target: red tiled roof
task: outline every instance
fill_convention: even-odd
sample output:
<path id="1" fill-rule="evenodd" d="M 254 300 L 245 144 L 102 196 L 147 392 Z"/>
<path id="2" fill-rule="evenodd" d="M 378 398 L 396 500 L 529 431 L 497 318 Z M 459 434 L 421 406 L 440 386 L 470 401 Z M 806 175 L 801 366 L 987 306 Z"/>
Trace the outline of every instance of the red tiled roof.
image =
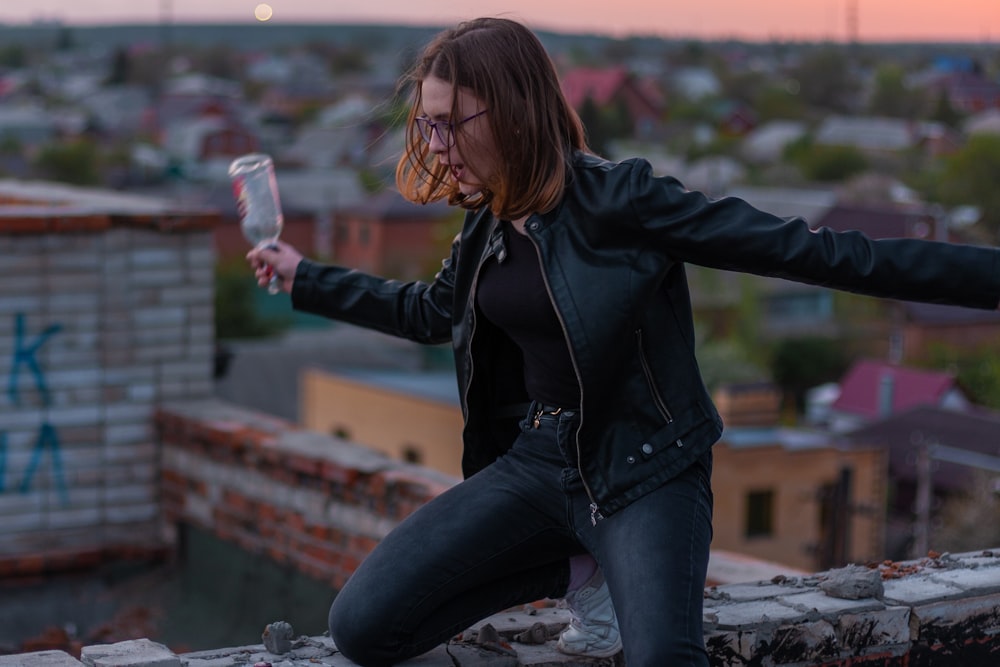
<path id="1" fill-rule="evenodd" d="M 840 395 L 831 407 L 835 410 L 876 418 L 881 412 L 882 388 L 884 379 L 889 378 L 892 383 L 891 409 L 893 413 L 919 406 L 937 406 L 948 391 L 956 387 L 954 376 L 948 373 L 895 366 L 885 362 L 870 360 L 862 360 L 849 369 L 842 380 Z"/>
<path id="2" fill-rule="evenodd" d="M 573 69 L 565 73 L 561 80 L 562 90 L 570 105 L 578 109 L 589 96 L 598 105 L 609 104 L 628 79 L 629 75 L 624 66 L 609 68 L 593 68 L 583 67 Z"/>

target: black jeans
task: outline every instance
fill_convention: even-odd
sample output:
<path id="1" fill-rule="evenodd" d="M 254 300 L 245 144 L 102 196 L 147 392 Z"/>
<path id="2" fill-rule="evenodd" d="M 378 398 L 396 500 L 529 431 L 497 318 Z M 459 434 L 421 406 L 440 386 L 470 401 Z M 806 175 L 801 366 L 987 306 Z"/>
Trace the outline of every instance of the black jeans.
<path id="1" fill-rule="evenodd" d="M 543 418 L 536 429 L 528 418 L 512 448 L 492 465 L 431 500 L 389 533 L 359 567 L 335 599 L 328 616 L 331 635 L 341 653 L 363 667 L 391 665 L 430 650 L 485 617 L 511 607 L 541 599 L 563 597 L 569 580 L 568 557 L 589 551 L 602 568 L 616 608 L 628 667 L 707 665 L 702 626 L 702 604 L 711 535 L 710 453 L 675 479 L 592 526 L 588 498 L 566 444 L 572 441 L 578 415 L 567 412 Z"/>

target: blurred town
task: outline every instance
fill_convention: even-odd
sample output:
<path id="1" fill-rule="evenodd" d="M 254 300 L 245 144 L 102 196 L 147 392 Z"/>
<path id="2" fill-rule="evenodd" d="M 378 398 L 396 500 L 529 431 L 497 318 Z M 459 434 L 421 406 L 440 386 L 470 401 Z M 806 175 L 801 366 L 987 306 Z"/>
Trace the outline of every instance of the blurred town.
<path id="1" fill-rule="evenodd" d="M 443 205 L 413 206 L 396 194 L 393 177 L 408 94 L 395 86 L 416 50 L 436 30 L 403 26 L 165 26 L 78 27 L 57 25 L 0 27 L 0 228 L 7 269 L 55 246 L 49 237 L 84 234 L 97 227 L 59 225 L 84 209 L 129 218 L 151 201 L 155 220 L 204 216 L 204 249 L 182 242 L 178 255 L 208 270 L 192 279 L 206 321 L 178 323 L 149 315 L 149 337 L 196 328 L 210 383 L 162 387 L 132 401 L 146 408 L 128 423 L 152 441 L 152 413 L 164 400 L 222 400 L 453 478 L 459 475 L 461 417 L 448 348 L 424 348 L 291 312 L 286 296 L 269 296 L 252 282 L 226 169 L 234 156 L 261 151 L 274 157 L 285 218 L 283 237 L 308 255 L 404 280 L 432 278 L 461 222 L 461 214 Z M 1000 313 L 876 299 L 798 284 L 689 267 L 703 370 L 727 426 L 715 453 L 715 549 L 758 563 L 802 571 L 1000 546 Z M 996 246 L 1000 227 L 1000 44 L 868 44 L 848 38 L 824 43 L 709 42 L 542 33 L 595 151 L 613 159 L 644 155 L 662 172 L 714 197 L 737 196 L 780 216 L 803 216 L 811 226 L 861 231 L 875 238 L 909 237 Z M 0 521 L 9 546 L 0 548 L 0 562 L 46 551 L 47 507 L 73 504 L 66 477 L 74 434 L 59 436 L 46 411 L 77 399 L 58 399 L 58 358 L 41 353 L 71 328 L 87 326 L 83 315 L 61 319 L 54 288 L 45 287 L 40 314 L 25 305 L 24 286 L 6 277 L 0 300 L 10 391 L 0 413 Z M 139 271 L 146 260 L 169 281 L 171 261 L 157 239 L 120 266 Z M 63 202 L 49 226 L 23 227 L 24 207 Z M 147 479 L 140 492 L 154 514 L 168 493 Z M 43 421 L 26 425 L 19 389 L 41 394 L 31 412 Z M 0 636 L 0 653 L 23 651 L 32 632 L 18 639 Z M 114 276 L 80 260 L 79 271 L 104 272 L 103 290 Z M 34 266 L 42 273 L 58 271 L 52 259 Z M 21 565 L 0 570 L 23 582 Z M 28 573 L 43 579 L 52 572 L 41 565 Z M 169 359 L 155 376 L 179 368 Z M 94 424 L 111 419 L 103 408 Z"/>

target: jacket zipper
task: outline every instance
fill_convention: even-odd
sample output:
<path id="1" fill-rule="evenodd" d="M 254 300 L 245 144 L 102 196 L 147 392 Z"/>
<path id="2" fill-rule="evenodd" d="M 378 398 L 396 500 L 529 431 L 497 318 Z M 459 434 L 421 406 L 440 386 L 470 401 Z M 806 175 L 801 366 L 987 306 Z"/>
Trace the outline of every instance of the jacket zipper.
<path id="1" fill-rule="evenodd" d="M 497 224 L 495 220 L 490 232 L 486 247 L 478 262 L 470 289 L 467 307 L 472 323 L 467 339 L 465 355 L 468 360 L 469 366 L 468 378 L 463 389 L 462 404 L 466 419 L 468 408 L 468 393 L 471 386 L 474 373 L 474 365 L 472 351 L 472 345 L 477 323 L 475 308 L 476 291 L 482 267 L 486 260 L 494 250 L 493 235 L 497 228 Z"/>
<path id="2" fill-rule="evenodd" d="M 668 424 L 673 422 L 673 417 L 663 398 L 655 384 L 653 378 L 652 371 L 645 353 L 643 341 L 643 333 L 640 327 L 635 332 L 640 363 L 648 386 L 656 406 Z"/>
<path id="3" fill-rule="evenodd" d="M 582 459 L 579 436 L 583 423 L 583 384 L 576 360 L 574 352 L 562 314 L 556 304 L 543 263 L 540 248 L 533 236 L 526 233 L 535 248 L 539 263 L 540 271 L 547 294 L 561 328 L 580 391 L 579 421 L 574 437 L 577 456 L 577 468 L 582 484 L 590 502 L 589 507 L 592 526 L 596 526 L 597 522 L 604 518 L 595 499 L 592 491 L 585 478 L 582 466 Z M 527 221 L 525 230 L 527 233 Z"/>
<path id="4" fill-rule="evenodd" d="M 641 366 L 654 402 L 663 417 L 668 424 L 674 421 L 672 414 L 657 387 L 654 381 L 652 371 L 645 353 L 643 341 L 643 336 L 642 329 L 638 328 L 635 333 L 637 340 L 638 353 Z M 674 443 L 679 447 L 684 447 L 683 439 L 679 438 Z"/>

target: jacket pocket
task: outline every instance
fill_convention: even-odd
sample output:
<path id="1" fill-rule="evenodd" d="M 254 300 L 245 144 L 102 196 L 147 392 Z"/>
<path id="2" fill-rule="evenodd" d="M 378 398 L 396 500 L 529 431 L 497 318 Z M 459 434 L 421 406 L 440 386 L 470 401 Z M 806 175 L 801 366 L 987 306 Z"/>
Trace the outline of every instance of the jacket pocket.
<path id="1" fill-rule="evenodd" d="M 644 440 L 639 446 L 639 456 L 644 459 L 649 459 L 668 448 L 683 448 L 685 444 L 685 437 L 712 420 L 702 404 L 695 402 L 676 412 L 676 418 L 667 424 L 661 429 Z"/>
<path id="2" fill-rule="evenodd" d="M 646 354 L 643 339 L 643 330 L 640 328 L 635 331 L 637 351 L 641 367 L 654 404 L 663 418 L 668 424 L 674 421 L 673 415 L 656 384 L 653 376 L 652 369 Z"/>

